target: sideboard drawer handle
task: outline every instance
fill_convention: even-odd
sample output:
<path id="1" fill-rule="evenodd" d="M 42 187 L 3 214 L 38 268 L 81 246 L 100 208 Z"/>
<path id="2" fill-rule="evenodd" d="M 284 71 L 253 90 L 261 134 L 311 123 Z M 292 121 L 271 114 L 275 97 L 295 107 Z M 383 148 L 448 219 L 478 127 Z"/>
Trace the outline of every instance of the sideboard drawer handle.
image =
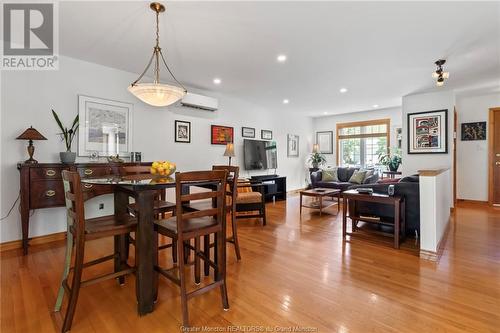
<path id="1" fill-rule="evenodd" d="M 50 169 L 45 172 L 46 176 L 47 176 L 51 177 L 56 175 L 56 174 L 55 170 Z"/>
<path id="2" fill-rule="evenodd" d="M 47 197 L 51 197 L 55 196 L 56 192 L 53 190 L 47 190 L 45 193 L 45 194 Z"/>
<path id="3" fill-rule="evenodd" d="M 93 174 L 93 170 L 91 169 L 85 169 L 84 172 L 85 175 L 92 175 Z"/>
<path id="4" fill-rule="evenodd" d="M 94 186 L 91 184 L 84 184 L 84 186 L 86 189 L 90 189 Z"/>

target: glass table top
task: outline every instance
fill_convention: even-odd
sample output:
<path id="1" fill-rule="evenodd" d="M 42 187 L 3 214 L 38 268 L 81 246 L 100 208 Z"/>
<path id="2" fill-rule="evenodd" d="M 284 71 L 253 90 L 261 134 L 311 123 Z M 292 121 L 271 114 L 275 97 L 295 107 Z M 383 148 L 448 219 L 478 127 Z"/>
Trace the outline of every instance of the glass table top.
<path id="1" fill-rule="evenodd" d="M 132 175 L 124 176 L 114 175 L 106 176 L 95 178 L 82 178 L 81 181 L 82 183 L 98 185 L 124 185 L 145 186 L 168 185 L 175 186 L 175 176 L 164 177 L 166 176 L 157 176 L 149 174 L 139 174 L 137 175 Z"/>

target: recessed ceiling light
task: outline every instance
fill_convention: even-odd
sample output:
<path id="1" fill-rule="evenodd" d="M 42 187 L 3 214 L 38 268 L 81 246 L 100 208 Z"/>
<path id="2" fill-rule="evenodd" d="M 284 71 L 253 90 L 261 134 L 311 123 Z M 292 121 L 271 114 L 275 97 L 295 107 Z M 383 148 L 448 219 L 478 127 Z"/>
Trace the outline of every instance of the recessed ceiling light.
<path id="1" fill-rule="evenodd" d="M 377 104 L 372 105 L 373 108 L 377 108 L 380 106 Z"/>
<path id="2" fill-rule="evenodd" d="M 287 99 L 283 99 L 283 104 L 289 104 L 289 100 Z"/>
<path id="3" fill-rule="evenodd" d="M 287 60 L 287 56 L 283 54 L 281 54 L 277 56 L 277 61 L 280 62 L 285 62 Z"/>
<path id="4" fill-rule="evenodd" d="M 213 83 L 217 85 L 221 83 L 221 79 L 219 78 L 214 78 L 213 81 Z"/>
<path id="5" fill-rule="evenodd" d="M 345 93 L 349 90 L 346 88 L 342 88 L 338 91 L 340 91 L 340 93 Z"/>
<path id="6" fill-rule="evenodd" d="M 327 112 L 323 112 L 324 115 L 327 115 L 329 113 Z"/>

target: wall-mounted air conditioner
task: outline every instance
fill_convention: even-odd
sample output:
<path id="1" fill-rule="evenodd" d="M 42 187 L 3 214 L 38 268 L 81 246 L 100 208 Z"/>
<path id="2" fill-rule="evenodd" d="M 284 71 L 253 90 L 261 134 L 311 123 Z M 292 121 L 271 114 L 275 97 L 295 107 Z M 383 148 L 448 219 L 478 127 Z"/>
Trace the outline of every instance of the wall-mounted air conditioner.
<path id="1" fill-rule="evenodd" d="M 215 98 L 205 96 L 197 94 L 191 93 L 187 93 L 181 101 L 181 105 L 184 106 L 196 108 L 204 110 L 214 111 L 218 109 L 218 100 Z"/>

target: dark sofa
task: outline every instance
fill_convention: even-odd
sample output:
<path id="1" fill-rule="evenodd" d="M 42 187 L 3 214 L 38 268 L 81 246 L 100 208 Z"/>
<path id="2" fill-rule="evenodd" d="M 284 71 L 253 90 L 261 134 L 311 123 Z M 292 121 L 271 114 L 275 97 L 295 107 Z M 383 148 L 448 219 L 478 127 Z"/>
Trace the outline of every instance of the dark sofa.
<path id="1" fill-rule="evenodd" d="M 405 197 L 405 216 L 406 220 L 405 223 L 406 235 L 414 236 L 416 231 L 420 236 L 420 214 L 419 191 L 419 178 L 417 174 L 412 176 L 404 177 L 398 182 L 394 184 L 395 188 L 395 195 L 400 195 Z M 357 202 L 357 208 L 359 213 L 365 215 L 371 215 L 389 217 L 394 218 L 394 211 L 392 206 L 374 203 Z M 349 189 L 355 189 L 361 187 L 367 187 L 371 188 L 378 193 L 387 193 L 387 189 L 390 184 L 383 184 L 357 185 L 349 187 Z"/>
<path id="2" fill-rule="evenodd" d="M 311 173 L 311 184 L 314 189 L 319 187 L 324 188 L 329 188 L 338 189 L 342 191 L 346 190 L 350 187 L 357 184 L 353 183 L 350 183 L 349 180 L 354 172 L 354 171 L 359 169 L 357 168 L 339 167 L 338 166 L 337 170 L 339 182 L 325 181 L 322 180 L 322 171 L 320 170 Z M 365 180 L 364 184 L 372 184 L 376 183 L 379 178 L 378 174 L 376 173 Z"/>

